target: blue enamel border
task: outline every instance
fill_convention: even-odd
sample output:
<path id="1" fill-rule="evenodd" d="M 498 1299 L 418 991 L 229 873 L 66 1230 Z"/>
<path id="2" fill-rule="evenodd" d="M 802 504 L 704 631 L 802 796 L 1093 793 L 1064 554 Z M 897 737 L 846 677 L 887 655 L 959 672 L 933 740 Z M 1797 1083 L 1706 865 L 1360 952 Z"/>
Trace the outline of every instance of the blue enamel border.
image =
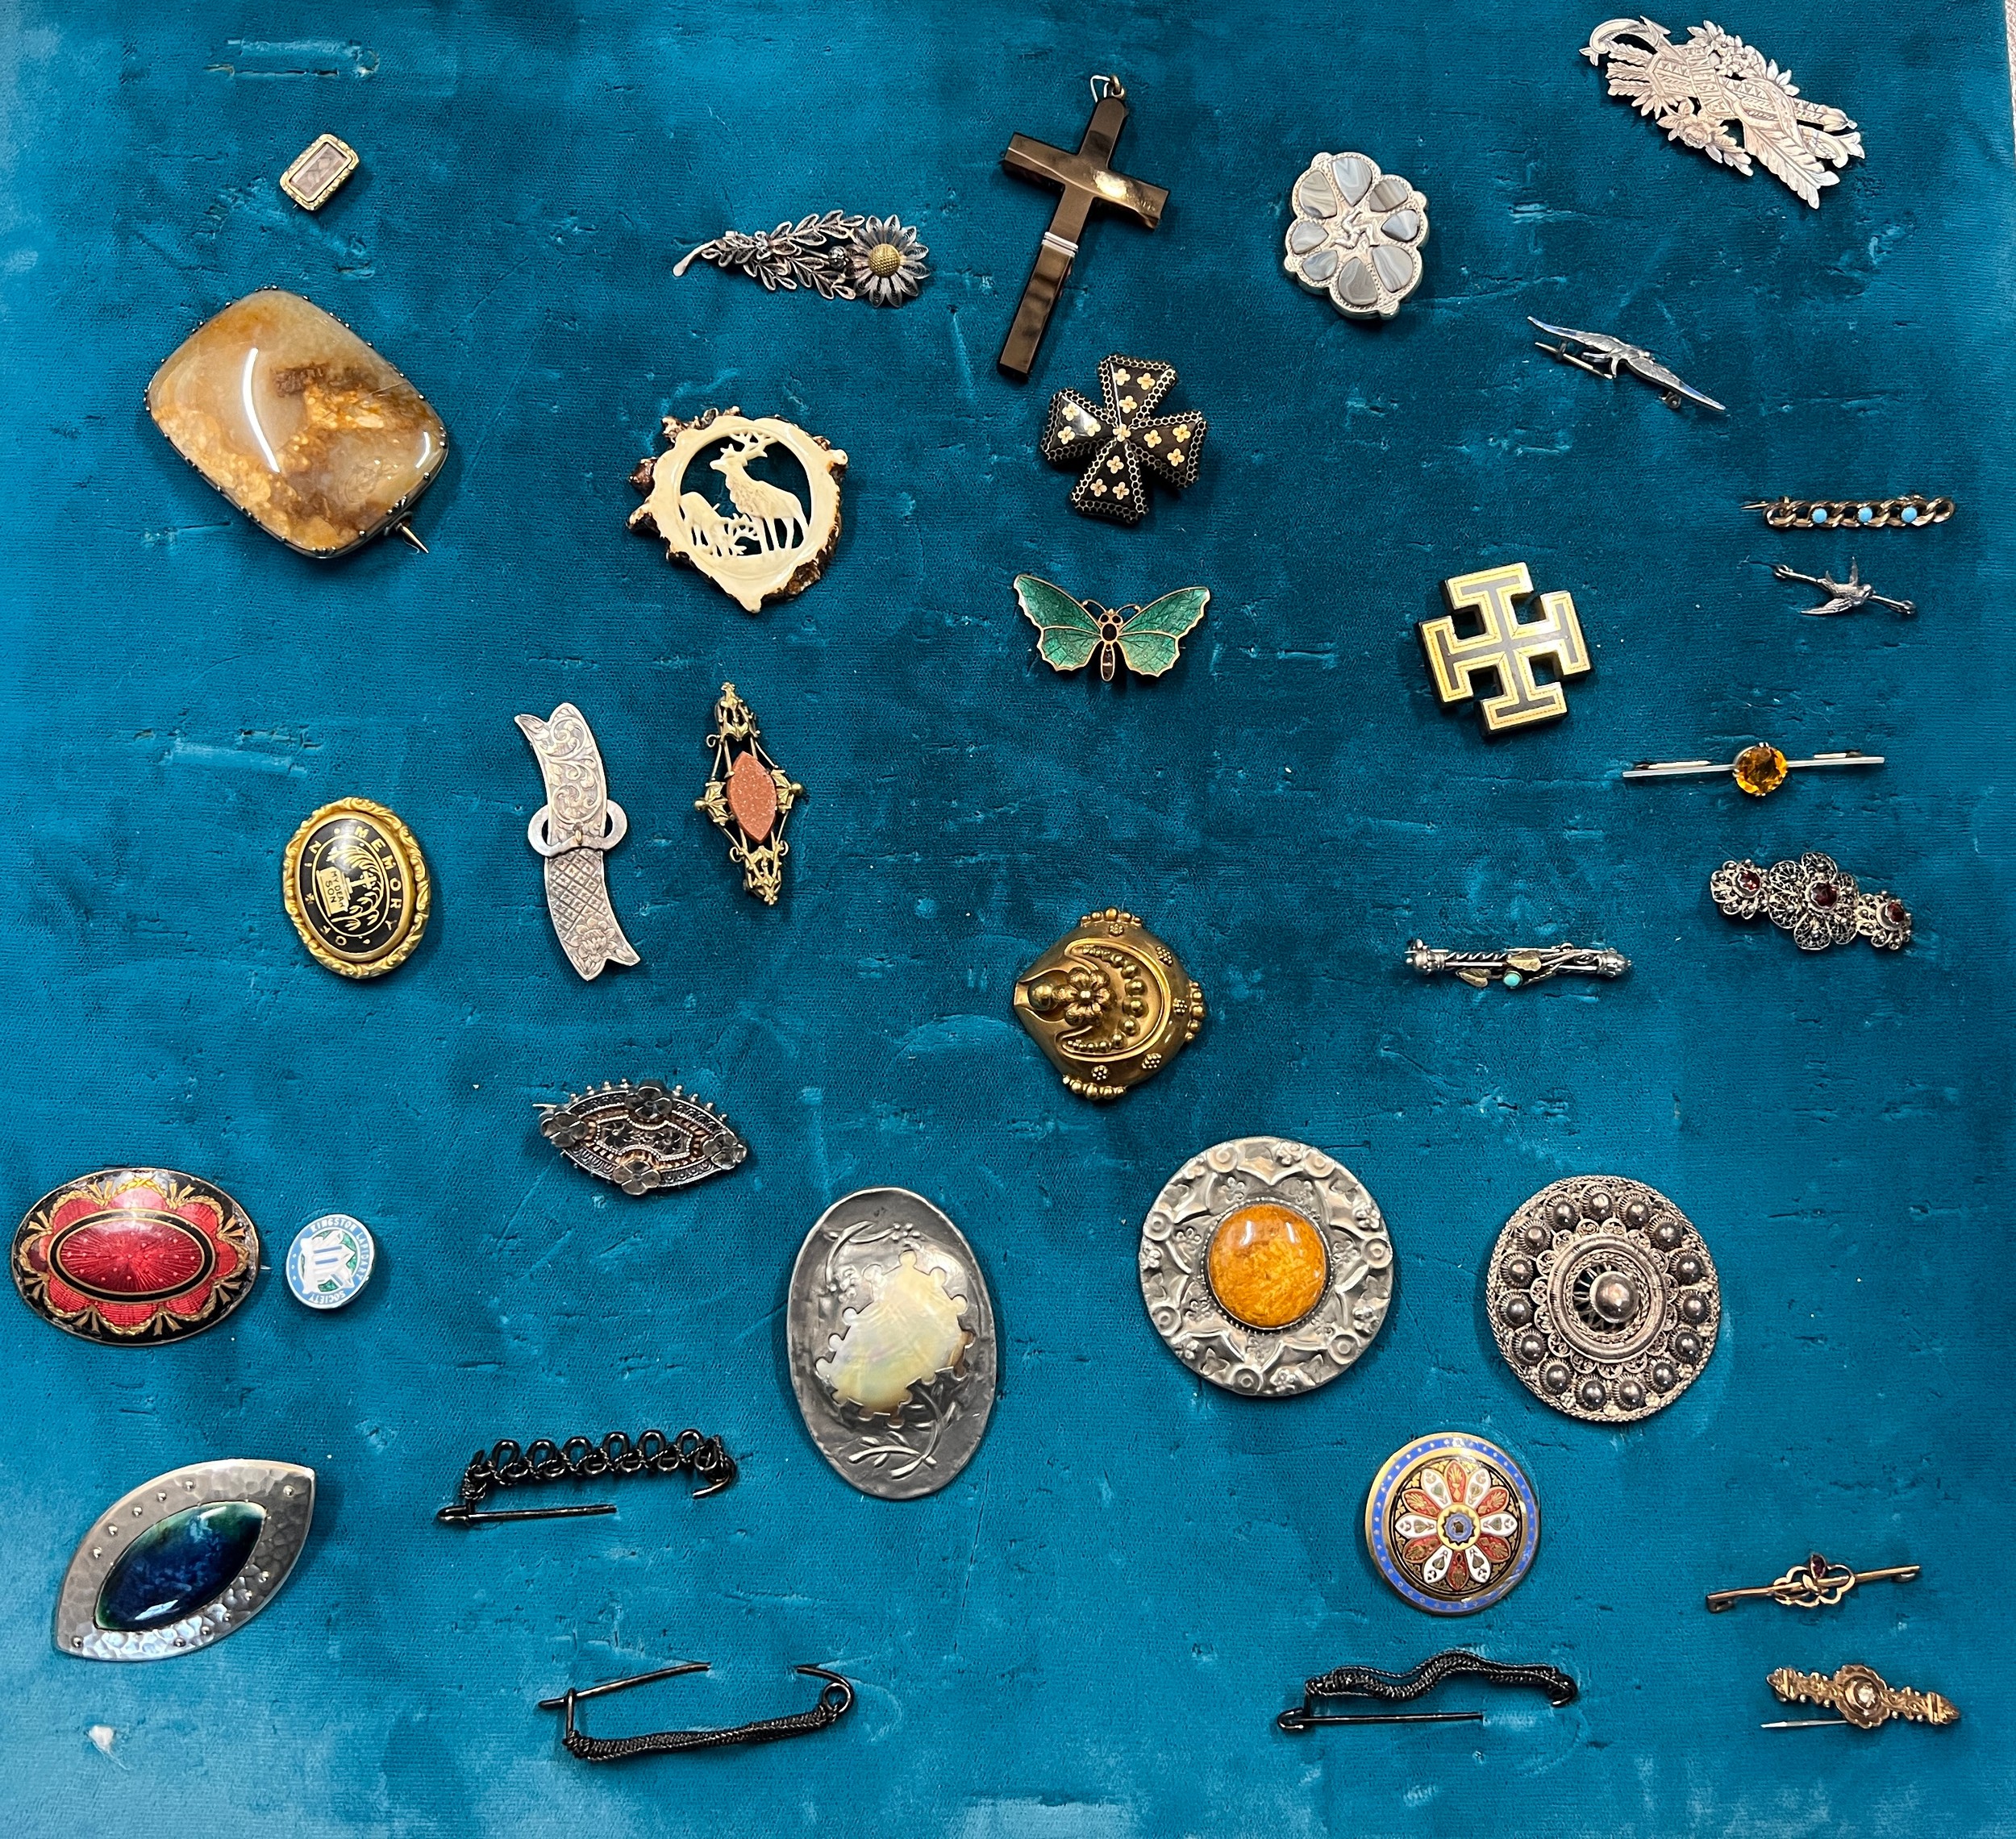
<path id="1" fill-rule="evenodd" d="M 1366 1508 L 1366 1539 L 1372 1555 L 1384 1579 L 1405 1599 L 1422 1610 L 1443 1616 L 1475 1613 L 1497 1603 L 1524 1579 L 1537 1553 L 1539 1535 L 1539 1516 L 1537 1499 L 1522 1468 L 1503 1450 L 1486 1440 L 1461 1433 L 1440 1433 L 1418 1439 L 1390 1457 L 1375 1478 Z M 1422 1457 L 1443 1448 L 1478 1454 L 1497 1466 L 1514 1487 L 1526 1510 L 1526 1534 L 1519 1554 L 1497 1583 L 1477 1597 L 1457 1603 L 1430 1596 L 1410 1583 L 1387 1545 L 1384 1529 L 1385 1503 L 1399 1477 Z"/>

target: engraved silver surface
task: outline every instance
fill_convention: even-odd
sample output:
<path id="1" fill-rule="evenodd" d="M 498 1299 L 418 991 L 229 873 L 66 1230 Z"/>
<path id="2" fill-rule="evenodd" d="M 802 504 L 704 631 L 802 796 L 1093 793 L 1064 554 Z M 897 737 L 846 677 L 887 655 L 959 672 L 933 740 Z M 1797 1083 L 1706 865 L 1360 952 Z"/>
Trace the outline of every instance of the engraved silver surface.
<path id="1" fill-rule="evenodd" d="M 570 1096 L 562 1106 L 538 1103 L 541 1133 L 577 1167 L 635 1196 L 684 1187 L 734 1169 L 746 1159 L 748 1146 L 711 1104 L 686 1095 L 680 1085 L 668 1090 L 661 1080 L 644 1080 L 633 1085 L 627 1080 Z"/>
<path id="2" fill-rule="evenodd" d="M 93 1525 L 77 1549 L 60 1586 L 54 1619 L 53 1645 L 72 1657 L 106 1661 L 150 1661 L 194 1651 L 224 1638 L 264 1608 L 284 1585 L 306 1541 L 314 1512 L 315 1472 L 299 1465 L 255 1459 L 226 1459 L 190 1465 L 159 1475 L 115 1501 Z M 248 1502 L 263 1508 L 265 1517 L 247 1563 L 215 1600 L 165 1628 L 134 1632 L 109 1630 L 98 1625 L 96 1612 L 100 1591 L 110 1571 L 139 1536 L 175 1513 L 221 1502 Z"/>
<path id="3" fill-rule="evenodd" d="M 608 963 L 633 966 L 640 961 L 615 918 L 607 892 L 603 853 L 619 843 L 628 830 L 627 813 L 607 796 L 605 772 L 595 739 L 580 709 L 563 701 L 545 722 L 527 714 L 514 718 L 535 751 L 544 779 L 548 798 L 528 824 L 527 841 L 544 859 L 546 890 L 552 923 L 569 960 L 584 980 L 596 978 Z"/>
<path id="4" fill-rule="evenodd" d="M 970 1244 L 944 1213 L 912 1192 L 878 1187 L 847 1196 L 830 1207 L 807 1235 L 793 1266 L 786 1302 L 787 1356 L 793 1385 L 809 1434 L 825 1459 L 852 1487 L 887 1500 L 918 1498 L 947 1487 L 971 1461 L 986 1427 L 995 1398 L 998 1359 L 995 1318 L 985 1279 Z M 961 1303 L 959 1322 L 968 1338 L 954 1367 L 913 1384 L 894 1411 L 871 1413 L 840 1399 L 823 1374 L 853 1325 L 873 1304 L 907 1259 L 942 1280 L 945 1295 Z"/>
<path id="5" fill-rule="evenodd" d="M 1380 1209 L 1368 1190 L 1349 1170 L 1322 1151 L 1290 1140 L 1261 1136 L 1222 1142 L 1188 1161 L 1160 1191 L 1143 1224 L 1139 1252 L 1140 1283 L 1150 1320 L 1167 1345 L 1185 1365 L 1213 1383 L 1248 1396 L 1281 1396 L 1309 1392 L 1335 1379 L 1361 1357 L 1385 1320 L 1393 1286 L 1393 1247 Z M 1206 1268 L 1213 1237 L 1226 1218 L 1243 1208 L 1268 1204 L 1285 1207 L 1318 1227 L 1328 1261 L 1321 1297 L 1302 1317 L 1275 1330 L 1252 1328 L 1219 1305 Z"/>
<path id="6" fill-rule="evenodd" d="M 1647 1417 L 1675 1400 L 1697 1377 L 1713 1351 L 1719 1321 L 1719 1280 L 1705 1243 L 1689 1218 L 1659 1191 L 1625 1177 L 1599 1175 L 1568 1178 L 1543 1188 L 1515 1211 L 1497 1239 L 1486 1274 L 1485 1305 L 1502 1353 L 1530 1391 L 1552 1408 L 1585 1421 L 1622 1424 Z"/>
<path id="7" fill-rule="evenodd" d="M 1327 296 L 1339 312 L 1353 318 L 1391 317 L 1421 281 L 1424 266 L 1420 252 L 1428 236 L 1427 198 L 1406 177 L 1385 173 L 1363 153 L 1318 153 L 1290 193 L 1293 216 L 1285 236 L 1284 268 L 1307 291 Z"/>

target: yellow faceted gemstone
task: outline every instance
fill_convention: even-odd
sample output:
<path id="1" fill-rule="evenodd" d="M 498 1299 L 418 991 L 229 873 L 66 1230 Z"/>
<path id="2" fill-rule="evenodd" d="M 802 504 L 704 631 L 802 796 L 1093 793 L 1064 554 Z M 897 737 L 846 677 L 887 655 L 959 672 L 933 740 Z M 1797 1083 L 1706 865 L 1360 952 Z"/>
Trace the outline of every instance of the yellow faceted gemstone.
<path id="1" fill-rule="evenodd" d="M 1225 1217 L 1214 1233 L 1207 1257 L 1210 1286 L 1221 1306 L 1242 1324 L 1259 1329 L 1278 1329 L 1305 1316 L 1322 1298 L 1327 1277 L 1327 1255 L 1319 1229 L 1300 1213 L 1278 1204 L 1260 1203 L 1243 1207 Z"/>
<path id="2" fill-rule="evenodd" d="M 1743 749 L 1736 758 L 1733 768 L 1735 782 L 1742 791 L 1752 796 L 1763 797 L 1776 789 L 1785 780 L 1789 769 L 1785 755 L 1773 746 L 1757 745 Z"/>
<path id="3" fill-rule="evenodd" d="M 304 297 L 269 288 L 242 297 L 205 322 L 160 368 L 148 388 L 148 407 L 165 435 L 206 479 L 269 533 L 290 547 L 315 556 L 335 556 L 377 533 L 431 482 L 445 458 L 447 434 L 439 417 L 398 369 L 341 322 Z"/>

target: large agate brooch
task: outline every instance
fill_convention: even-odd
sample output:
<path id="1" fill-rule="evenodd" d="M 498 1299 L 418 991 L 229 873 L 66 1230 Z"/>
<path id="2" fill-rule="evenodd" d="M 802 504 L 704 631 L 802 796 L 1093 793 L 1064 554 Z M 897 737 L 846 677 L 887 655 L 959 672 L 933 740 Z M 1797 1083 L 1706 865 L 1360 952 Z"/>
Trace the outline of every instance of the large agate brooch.
<path id="1" fill-rule="evenodd" d="M 304 555 L 332 559 L 394 528 L 406 532 L 406 518 L 444 462 L 448 438 L 440 417 L 402 372 L 339 320 L 299 295 L 269 287 L 233 302 L 200 327 L 160 365 L 147 389 L 148 409 L 163 434 L 199 474 L 269 535 Z"/>
<path id="2" fill-rule="evenodd" d="M 814 1227 L 795 1260 L 787 1304 L 788 1356 L 793 1384 L 809 1433 L 823 1456 L 851 1486 L 875 1497 L 899 1500 L 928 1495 L 949 1484 L 972 1458 L 988 1422 L 996 1391 L 997 1344 L 992 1300 L 972 1248 L 948 1217 L 918 1196 L 898 1188 L 864 1189 L 834 1203 Z"/>

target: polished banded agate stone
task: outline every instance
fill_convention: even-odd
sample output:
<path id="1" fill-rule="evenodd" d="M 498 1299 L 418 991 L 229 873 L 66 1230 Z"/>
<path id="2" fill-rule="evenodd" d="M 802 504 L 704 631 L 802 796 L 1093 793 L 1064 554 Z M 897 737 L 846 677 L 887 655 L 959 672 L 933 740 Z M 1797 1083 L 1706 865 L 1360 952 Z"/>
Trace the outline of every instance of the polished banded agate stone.
<path id="1" fill-rule="evenodd" d="M 437 474 L 446 455 L 447 432 L 439 416 L 406 377 L 355 333 L 311 302 L 284 290 L 268 288 L 241 298 L 204 323 L 160 366 L 148 388 L 148 408 L 164 434 L 198 472 L 269 534 L 302 553 L 323 558 L 339 555 L 385 530 L 414 502 Z"/>
<path id="2" fill-rule="evenodd" d="M 1208 1275 L 1214 1296 L 1227 1312 L 1248 1327 L 1261 1329 L 1281 1329 L 1306 1315 L 1323 1296 L 1329 1261 L 1320 1232 L 1309 1219 L 1288 1206 L 1264 1202 L 1243 1207 L 1227 1216 L 1213 1234 L 1208 1254 Z"/>
<path id="3" fill-rule="evenodd" d="M 108 1573 L 99 1591 L 94 1619 L 100 1629 L 135 1633 L 167 1627 L 220 1598 L 250 1560 L 267 1515 L 256 1503 L 220 1501 L 174 1513 L 140 1533 Z"/>

